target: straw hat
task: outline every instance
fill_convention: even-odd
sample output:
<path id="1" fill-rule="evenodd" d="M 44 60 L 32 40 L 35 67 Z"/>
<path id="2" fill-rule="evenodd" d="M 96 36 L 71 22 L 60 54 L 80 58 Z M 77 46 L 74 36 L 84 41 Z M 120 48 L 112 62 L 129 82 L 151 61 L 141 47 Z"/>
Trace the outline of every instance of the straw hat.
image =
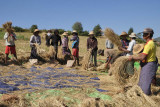
<path id="1" fill-rule="evenodd" d="M 132 34 L 128 36 L 132 38 L 135 37 L 136 39 L 136 34 L 134 33 L 130 33 Z"/>
<path id="2" fill-rule="evenodd" d="M 39 29 L 35 29 L 34 32 L 35 34 L 35 32 L 39 32 Z"/>
<path id="3" fill-rule="evenodd" d="M 65 32 L 61 35 L 63 36 L 67 36 L 68 34 L 68 32 Z"/>
<path id="4" fill-rule="evenodd" d="M 94 35 L 94 32 L 92 31 L 88 34 L 90 35 Z"/>
<path id="5" fill-rule="evenodd" d="M 124 31 L 123 31 L 120 36 L 128 36 L 128 34 Z"/>
<path id="6" fill-rule="evenodd" d="M 133 48 L 133 54 L 137 54 L 141 52 L 143 50 L 144 46 L 144 44 L 135 44 Z"/>

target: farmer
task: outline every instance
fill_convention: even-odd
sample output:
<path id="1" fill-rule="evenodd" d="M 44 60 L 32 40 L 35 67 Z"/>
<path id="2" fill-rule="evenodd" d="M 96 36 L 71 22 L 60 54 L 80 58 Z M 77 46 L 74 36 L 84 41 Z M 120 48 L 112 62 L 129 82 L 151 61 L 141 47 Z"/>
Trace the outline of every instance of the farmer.
<path id="1" fill-rule="evenodd" d="M 125 52 L 126 53 L 126 57 L 127 56 L 133 55 L 133 48 L 136 43 L 135 38 L 136 40 L 136 34 L 135 33 L 131 33 L 131 35 L 129 35 L 131 42 L 130 40 L 129 45 L 127 49 L 122 47 L 119 47 L 120 50 Z M 128 63 L 127 66 L 127 71 L 129 75 L 133 75 L 134 73 L 134 61 L 132 61 Z"/>
<path id="2" fill-rule="evenodd" d="M 93 56 L 94 58 L 94 66 L 97 66 L 97 54 L 98 46 L 98 42 L 94 35 L 93 31 L 92 30 L 89 34 L 89 38 L 87 40 L 87 50 L 91 49 L 91 63 L 93 63 Z"/>
<path id="3" fill-rule="evenodd" d="M 12 53 L 17 60 L 17 58 L 15 46 L 16 35 L 13 31 L 13 29 L 9 29 L 11 30 L 9 32 L 11 33 L 6 32 L 4 36 L 4 38 L 6 41 L 6 46 L 5 53 L 6 55 L 5 60 L 5 64 L 7 64 L 7 61 L 9 53 L 11 52 L 11 55 Z"/>
<path id="4" fill-rule="evenodd" d="M 155 77 L 157 68 L 156 55 L 156 46 L 153 41 L 152 38 L 154 33 L 153 29 L 149 28 L 145 28 L 143 32 L 143 39 L 146 40 L 147 43 L 145 44 L 143 52 L 141 53 L 137 56 L 131 56 L 129 57 L 129 61 L 136 60 L 140 60 L 141 62 L 141 71 L 138 85 L 140 86 L 143 91 L 146 95 L 150 95 L 151 93 L 151 82 L 154 77 Z"/>
<path id="5" fill-rule="evenodd" d="M 105 49 L 105 51 L 100 49 L 99 51 L 98 49 L 98 54 L 102 56 L 105 56 L 106 58 L 106 63 L 105 61 L 106 65 L 105 63 L 105 69 L 107 69 L 111 68 L 111 66 L 116 59 L 121 56 L 123 56 L 120 54 L 123 54 L 117 51 L 119 50 L 113 49 Z"/>
<path id="6" fill-rule="evenodd" d="M 32 36 L 30 38 L 30 42 L 31 52 L 30 59 L 36 59 L 40 60 L 40 58 L 37 53 L 37 50 L 36 45 L 41 45 L 41 37 L 39 35 L 39 30 L 37 29 L 35 29 Z"/>
<path id="7" fill-rule="evenodd" d="M 65 55 L 71 55 L 71 52 L 68 45 L 68 40 L 69 42 L 68 38 L 69 34 L 68 36 L 68 32 L 65 32 L 61 35 L 65 37 L 62 39 L 62 54 Z"/>
<path id="8" fill-rule="evenodd" d="M 114 44 L 108 39 L 106 39 L 106 43 L 105 43 L 106 45 L 106 49 L 113 49 L 114 48 Z"/>
<path id="9" fill-rule="evenodd" d="M 58 42 L 60 42 L 59 46 L 60 45 L 62 44 L 61 37 L 59 35 L 59 31 L 57 29 L 54 31 L 54 35 L 50 36 L 49 41 L 52 40 L 51 43 L 52 47 L 53 45 L 56 53 L 55 55 L 55 59 L 57 59 L 58 49 Z"/>
<path id="10" fill-rule="evenodd" d="M 121 38 L 122 47 L 126 49 L 127 49 L 127 48 L 129 44 L 129 40 L 127 40 L 128 34 L 127 33 L 123 31 L 120 36 Z"/>
<path id="11" fill-rule="evenodd" d="M 46 35 L 46 45 L 49 46 L 50 44 L 49 38 L 52 36 L 52 31 L 50 30 L 48 30 L 48 33 Z"/>
<path id="12" fill-rule="evenodd" d="M 75 61 L 76 62 L 77 62 L 78 67 L 79 65 L 79 39 L 78 34 L 76 30 L 73 30 L 72 35 L 73 35 L 71 39 L 72 42 L 73 40 L 72 47 L 72 54 Z"/>

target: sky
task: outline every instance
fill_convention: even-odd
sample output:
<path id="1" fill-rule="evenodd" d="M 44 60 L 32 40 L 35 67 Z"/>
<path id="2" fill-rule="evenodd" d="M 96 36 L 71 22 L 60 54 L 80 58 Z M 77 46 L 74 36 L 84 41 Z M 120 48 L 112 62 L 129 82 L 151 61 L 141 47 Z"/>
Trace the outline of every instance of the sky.
<path id="1" fill-rule="evenodd" d="M 3 24 L 8 21 L 12 21 L 13 25 L 14 26 L 18 26 L 24 28 L 30 28 L 33 23 L 37 25 L 39 29 L 52 29 L 59 28 L 67 30 L 72 30 L 72 27 L 75 22 L 81 22 L 82 25 L 84 30 L 91 31 L 97 24 L 101 24 L 100 25 L 103 30 L 108 27 L 113 29 L 117 34 L 121 34 L 122 30 L 128 32 L 129 28 L 133 28 L 135 33 L 143 32 L 144 28 L 145 28 L 149 27 L 153 29 L 155 33 L 153 38 L 160 37 L 160 0 L 0 0 L 0 24 L 1 28 Z"/>

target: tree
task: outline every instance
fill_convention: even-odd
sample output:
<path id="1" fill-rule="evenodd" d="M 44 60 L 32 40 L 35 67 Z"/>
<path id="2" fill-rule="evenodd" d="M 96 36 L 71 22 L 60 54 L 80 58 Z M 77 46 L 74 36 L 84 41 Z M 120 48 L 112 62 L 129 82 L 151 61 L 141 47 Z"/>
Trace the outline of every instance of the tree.
<path id="1" fill-rule="evenodd" d="M 102 31 L 100 25 L 99 24 L 95 26 L 93 30 L 93 31 L 96 37 L 97 36 L 101 36 L 102 35 Z"/>
<path id="2" fill-rule="evenodd" d="M 134 31 L 132 27 L 128 30 L 128 35 L 129 35 Z"/>
<path id="3" fill-rule="evenodd" d="M 64 33 L 66 31 L 63 29 L 58 29 L 60 35 Z"/>
<path id="4" fill-rule="evenodd" d="M 31 32 L 33 33 L 35 29 L 38 29 L 38 26 L 36 25 L 32 25 L 30 29 Z"/>
<path id="5" fill-rule="evenodd" d="M 83 32 L 83 28 L 81 23 L 79 22 L 78 22 L 74 23 L 74 25 L 72 27 L 72 29 L 77 31 L 79 34 Z"/>

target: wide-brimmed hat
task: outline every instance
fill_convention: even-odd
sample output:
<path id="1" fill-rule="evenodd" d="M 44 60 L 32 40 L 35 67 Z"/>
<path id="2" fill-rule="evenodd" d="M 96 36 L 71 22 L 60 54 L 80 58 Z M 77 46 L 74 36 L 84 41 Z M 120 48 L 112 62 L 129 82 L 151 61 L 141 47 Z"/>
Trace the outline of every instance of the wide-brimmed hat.
<path id="1" fill-rule="evenodd" d="M 137 54 L 141 52 L 144 48 L 144 44 L 135 44 L 133 48 L 133 54 Z"/>
<path id="2" fill-rule="evenodd" d="M 137 37 L 135 33 L 131 33 L 131 35 L 129 35 L 129 37 L 134 38 L 135 37 L 136 38 Z"/>
<path id="3" fill-rule="evenodd" d="M 154 34 L 154 32 L 152 28 L 145 28 L 143 32 L 141 33 L 149 33 Z"/>
<path id="4" fill-rule="evenodd" d="M 94 35 L 94 32 L 92 31 L 88 34 L 90 35 Z"/>
<path id="5" fill-rule="evenodd" d="M 39 32 L 39 29 L 35 29 L 34 32 L 35 34 L 35 32 Z"/>
<path id="6" fill-rule="evenodd" d="M 67 36 L 68 34 L 68 32 L 65 32 L 61 35 L 63 36 Z"/>
<path id="7" fill-rule="evenodd" d="M 128 36 L 128 34 L 124 31 L 123 31 L 120 36 Z"/>

